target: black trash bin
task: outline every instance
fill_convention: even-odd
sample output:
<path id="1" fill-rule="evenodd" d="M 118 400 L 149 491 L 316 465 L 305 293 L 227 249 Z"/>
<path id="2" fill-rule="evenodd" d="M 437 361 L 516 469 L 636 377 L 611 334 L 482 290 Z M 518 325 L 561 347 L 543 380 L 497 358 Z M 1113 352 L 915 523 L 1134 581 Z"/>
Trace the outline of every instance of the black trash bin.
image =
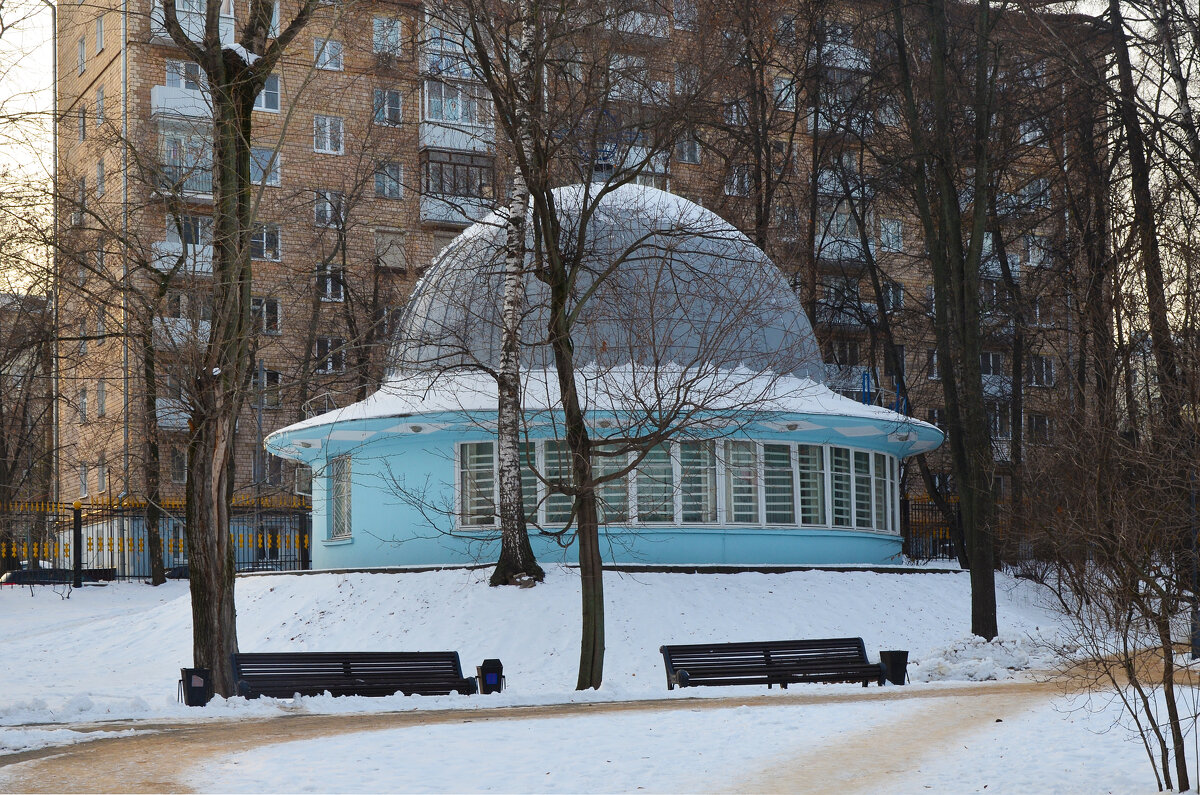
<path id="1" fill-rule="evenodd" d="M 880 651 L 880 659 L 886 668 L 886 677 L 889 682 L 896 685 L 905 685 L 907 674 L 908 650 L 902 650 Z"/>
<path id="2" fill-rule="evenodd" d="M 484 660 L 477 670 L 479 690 L 480 694 L 498 693 L 502 691 L 504 683 L 503 668 L 501 660 L 492 658 Z"/>
<path id="3" fill-rule="evenodd" d="M 189 706 L 204 706 L 211 700 L 213 693 L 213 685 L 210 669 L 200 668 L 181 668 L 181 674 L 180 687 L 184 703 Z"/>

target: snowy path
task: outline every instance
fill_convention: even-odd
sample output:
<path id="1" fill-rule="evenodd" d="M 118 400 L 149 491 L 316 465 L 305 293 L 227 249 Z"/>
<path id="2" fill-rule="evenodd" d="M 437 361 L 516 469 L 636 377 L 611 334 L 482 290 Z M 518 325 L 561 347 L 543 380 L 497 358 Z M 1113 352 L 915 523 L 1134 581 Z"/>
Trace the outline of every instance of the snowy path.
<path id="1" fill-rule="evenodd" d="M 792 793 L 837 791 L 847 793 L 893 791 L 898 779 L 917 773 L 932 755 L 943 756 L 974 731 L 1045 704 L 1062 691 L 1057 686 L 1037 681 L 970 688 L 969 692 L 955 691 L 944 693 L 945 697 L 904 713 L 902 719 L 868 728 L 833 745 L 820 746 L 776 765 L 731 787 L 730 792 Z"/>
<path id="2" fill-rule="evenodd" d="M 837 704 L 866 706 L 871 702 L 921 701 L 891 714 L 897 717 L 878 724 L 858 719 L 852 732 L 845 732 L 827 742 L 805 744 L 811 751 L 769 759 L 767 767 L 747 780 L 708 781 L 710 788 L 738 791 L 803 791 L 806 785 L 825 792 L 832 786 L 878 790 L 881 782 L 917 769 L 923 755 L 945 753 L 948 742 L 997 719 L 1046 703 L 1061 692 L 1055 684 L 1032 682 L 999 682 L 982 685 L 871 689 L 856 693 L 778 693 L 740 698 L 684 698 L 612 703 L 350 715 L 294 715 L 269 719 L 154 727 L 155 732 L 9 756 L 0 761 L 0 790 L 27 792 L 139 792 L 224 790 L 238 786 L 238 769 L 226 770 L 224 779 L 216 768 L 232 756 L 253 758 L 255 749 L 275 753 L 287 749 L 287 744 L 342 735 L 444 725 L 448 731 L 473 732 L 479 724 L 496 722 L 518 724 L 536 721 L 642 714 L 651 719 L 682 711 L 761 710 Z M 470 751 L 453 742 L 442 748 L 447 765 L 456 766 Z M 312 792 L 347 788 L 345 772 L 330 782 L 312 781 Z M 104 729 L 149 728 L 132 722 L 106 725 Z M 680 769 L 675 780 L 682 784 L 690 771 Z M 462 789 L 477 788 L 464 779 Z"/>

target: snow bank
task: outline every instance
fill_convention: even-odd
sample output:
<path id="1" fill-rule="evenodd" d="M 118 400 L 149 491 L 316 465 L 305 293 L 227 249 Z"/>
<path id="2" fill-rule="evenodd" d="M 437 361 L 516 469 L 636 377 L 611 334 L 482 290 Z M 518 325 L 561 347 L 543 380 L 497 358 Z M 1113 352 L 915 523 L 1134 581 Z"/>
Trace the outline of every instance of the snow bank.
<path id="1" fill-rule="evenodd" d="M 273 714 L 283 711 L 335 712 L 470 707 L 667 697 L 660 644 L 862 635 L 872 659 L 883 649 L 909 649 L 913 682 L 990 680 L 1040 665 L 1031 639 L 1055 635 L 1056 625 L 1030 584 L 1002 578 L 998 598 L 1004 641 L 985 645 L 962 637 L 969 626 L 969 582 L 966 573 L 879 573 L 856 571 L 720 574 L 608 573 L 605 579 L 607 626 L 604 689 L 581 694 L 573 691 L 579 648 L 579 584 L 576 570 L 552 567 L 544 584 L 532 589 L 488 588 L 486 571 L 288 575 L 239 578 L 237 586 L 240 649 L 247 651 L 322 650 L 458 650 L 468 674 L 486 657 L 501 658 L 509 687 L 500 697 L 303 698 L 297 701 L 218 699 L 206 710 L 190 709 L 177 703 L 178 670 L 191 661 L 190 606 L 185 582 L 155 588 L 132 583 L 77 590 L 65 601 L 46 589 L 0 590 L 0 630 L 5 640 L 6 686 L 0 696 L 0 725 L 77 722 L 148 717 L 171 720 Z M 689 697 L 745 694 L 746 688 L 709 688 L 670 693 Z"/>

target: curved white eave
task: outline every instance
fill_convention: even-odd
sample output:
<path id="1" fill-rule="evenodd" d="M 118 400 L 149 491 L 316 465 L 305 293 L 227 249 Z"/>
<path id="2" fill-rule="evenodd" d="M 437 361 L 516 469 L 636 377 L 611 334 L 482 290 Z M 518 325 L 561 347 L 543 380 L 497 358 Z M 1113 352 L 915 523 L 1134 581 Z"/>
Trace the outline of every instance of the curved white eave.
<path id="1" fill-rule="evenodd" d="M 932 425 L 879 406 L 866 405 L 841 396 L 818 382 L 790 375 L 758 374 L 745 370 L 699 374 L 664 367 L 654 371 L 629 368 L 599 372 L 583 368 L 577 376 L 585 395 L 585 409 L 591 413 L 645 411 L 646 396 L 661 392 L 670 397 L 662 402 L 665 407 L 677 396 L 679 384 L 686 383 L 696 403 L 716 413 L 742 410 L 762 415 L 823 415 L 875 421 L 888 426 L 887 433 L 902 428 L 919 429 L 928 440 L 911 452 L 921 452 L 939 446 L 944 435 Z M 349 429 L 337 430 L 333 426 L 375 419 L 413 417 L 445 413 L 494 412 L 497 408 L 497 386 L 492 376 L 477 372 L 461 372 L 436 375 L 416 374 L 406 379 L 395 378 L 363 401 L 290 425 L 269 434 L 264 443 L 277 452 L 288 446 L 285 439 L 302 437 L 332 439 L 361 432 Z M 528 413 L 558 408 L 556 375 L 550 370 L 524 372 L 523 409 Z M 629 402 L 634 395 L 643 396 L 641 401 Z"/>

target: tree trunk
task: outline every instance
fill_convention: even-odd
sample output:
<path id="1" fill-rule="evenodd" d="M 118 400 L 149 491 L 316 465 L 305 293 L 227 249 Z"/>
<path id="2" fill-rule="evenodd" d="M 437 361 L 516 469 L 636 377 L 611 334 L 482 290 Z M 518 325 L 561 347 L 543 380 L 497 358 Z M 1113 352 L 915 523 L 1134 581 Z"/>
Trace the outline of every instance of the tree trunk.
<path id="1" fill-rule="evenodd" d="M 522 416 L 520 386 L 520 324 L 524 303 L 526 244 L 529 191 L 521 164 L 517 161 L 513 168 L 512 194 L 508 214 L 501 330 L 501 355 L 497 374 L 498 390 L 497 436 L 499 477 L 499 513 L 501 532 L 501 551 L 490 581 L 492 586 L 543 581 L 544 572 L 535 559 L 528 536 L 521 484 L 520 436 Z M 518 55 L 519 68 L 514 110 L 518 150 L 526 156 L 533 151 L 532 108 L 535 34 L 537 29 L 536 12 L 528 0 L 520 0 L 521 34 Z"/>
<path id="2" fill-rule="evenodd" d="M 164 567 L 162 542 L 159 527 L 161 512 L 161 455 L 158 432 L 156 377 L 157 373 L 156 356 L 153 340 L 153 326 L 149 323 L 143 327 L 141 338 L 143 375 L 145 381 L 144 394 L 145 467 L 146 501 L 145 517 L 151 570 L 151 582 L 155 587 L 166 582 Z"/>

